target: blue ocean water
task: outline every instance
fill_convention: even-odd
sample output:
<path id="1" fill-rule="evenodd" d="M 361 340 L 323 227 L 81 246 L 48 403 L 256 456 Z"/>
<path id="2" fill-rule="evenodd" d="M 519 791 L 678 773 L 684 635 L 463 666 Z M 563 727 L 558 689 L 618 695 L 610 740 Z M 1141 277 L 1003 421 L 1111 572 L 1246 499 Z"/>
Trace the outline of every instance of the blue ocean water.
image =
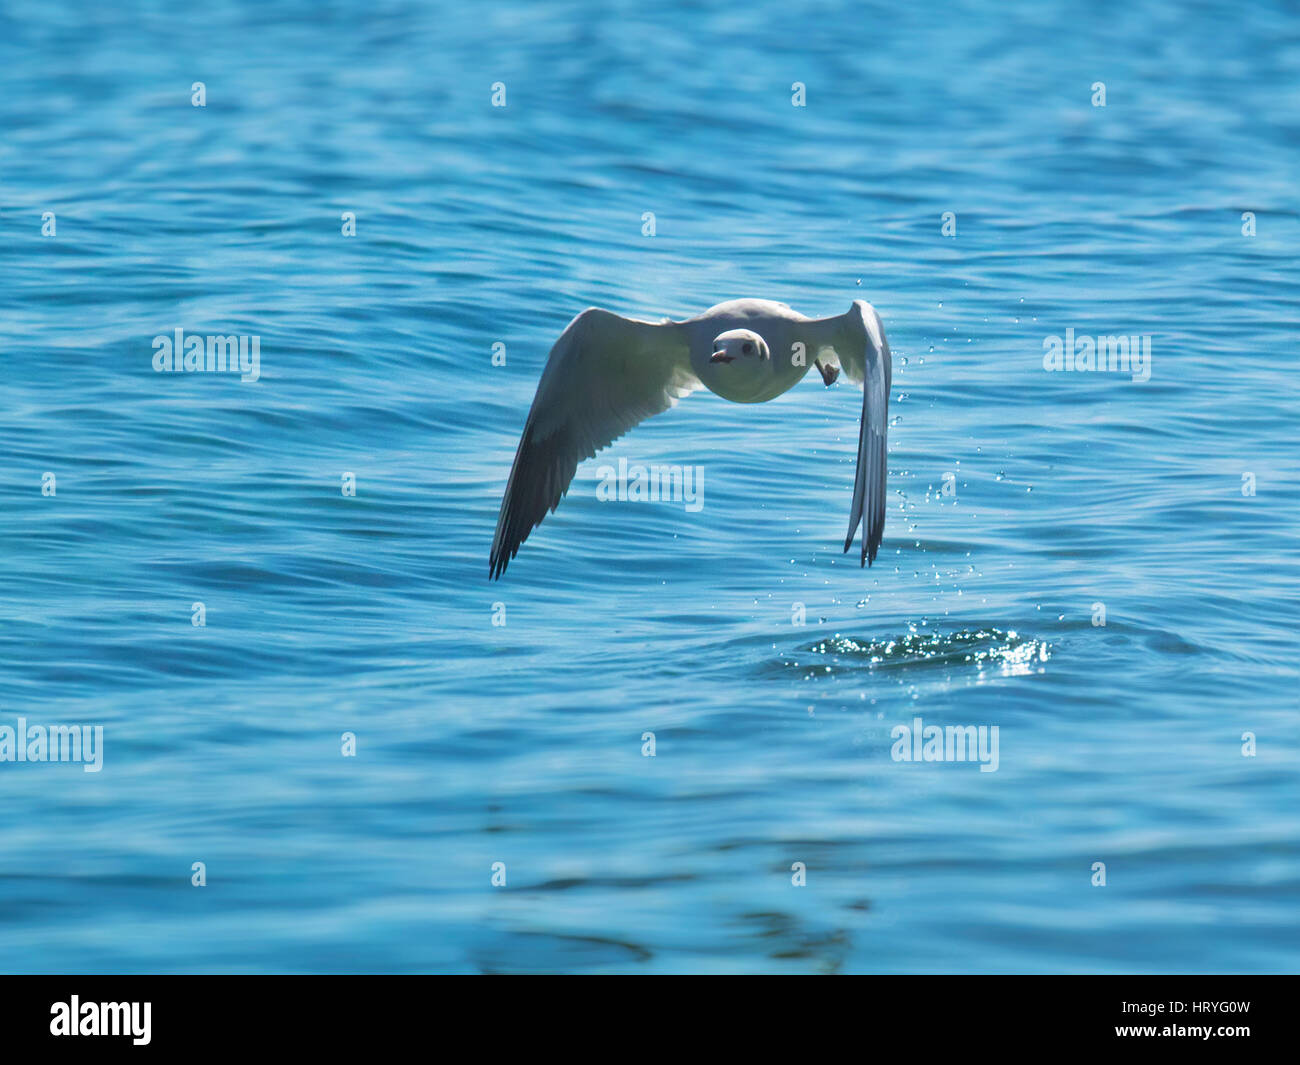
<path id="1" fill-rule="evenodd" d="M 1296 373 L 1300 20 L 1291 4 L 698 3 L 76 3 L 18 2 L 0 11 L 0 455 L 0 721 L 102 726 L 102 766 L 0 762 L 0 971 L 1295 972 L 1300 874 Z M 894 351 L 888 518 L 880 558 L 868 571 L 840 552 L 852 490 L 860 393 L 811 377 L 774 403 L 744 407 L 698 392 L 589 462 L 498 584 L 487 581 L 489 547 L 510 462 L 550 344 L 583 306 L 678 318 L 741 295 L 776 299 L 819 317 L 868 298 L 881 313 Z M 153 371 L 154 339 L 174 332 L 260 337 L 259 379 Z M 702 467 L 703 504 L 598 501 L 599 466 L 619 459 Z M 1150 376 L 1044 370 L 1045 341 L 1065 334 L 1150 336 Z M 894 760 L 894 728 L 925 724 L 998 728 L 999 765 Z"/>

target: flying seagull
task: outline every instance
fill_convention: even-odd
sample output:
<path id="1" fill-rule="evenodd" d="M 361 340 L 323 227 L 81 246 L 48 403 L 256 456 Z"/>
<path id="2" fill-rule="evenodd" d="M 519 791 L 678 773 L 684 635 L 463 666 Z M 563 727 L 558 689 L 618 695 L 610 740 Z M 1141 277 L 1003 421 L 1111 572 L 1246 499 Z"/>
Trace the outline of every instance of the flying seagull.
<path id="1" fill-rule="evenodd" d="M 783 394 L 803 378 L 811 364 L 817 368 L 828 388 L 841 372 L 864 388 L 856 477 L 844 552 L 848 551 L 861 524 L 861 564 L 873 562 L 881 541 L 885 515 L 887 414 L 892 360 L 880 317 L 870 303 L 857 299 L 843 315 L 812 320 L 772 300 L 742 299 L 721 303 L 690 319 L 657 323 L 626 318 L 602 309 L 588 308 L 572 320 L 550 351 L 516 454 L 503 497 L 490 558 L 490 577 L 498 579 L 531 531 L 560 504 L 579 464 L 647 418 L 670 409 L 682 397 L 702 387 L 739 404 L 765 402 Z"/>

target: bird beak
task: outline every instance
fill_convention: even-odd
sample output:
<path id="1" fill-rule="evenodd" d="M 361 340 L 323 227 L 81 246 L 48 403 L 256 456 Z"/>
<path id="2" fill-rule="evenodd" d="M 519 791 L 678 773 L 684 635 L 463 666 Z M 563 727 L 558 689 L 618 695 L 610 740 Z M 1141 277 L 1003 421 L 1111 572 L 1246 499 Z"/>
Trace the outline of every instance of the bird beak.
<path id="1" fill-rule="evenodd" d="M 728 356 L 724 350 L 720 350 L 712 353 L 710 359 L 710 363 L 729 363 L 734 360 L 734 357 Z"/>

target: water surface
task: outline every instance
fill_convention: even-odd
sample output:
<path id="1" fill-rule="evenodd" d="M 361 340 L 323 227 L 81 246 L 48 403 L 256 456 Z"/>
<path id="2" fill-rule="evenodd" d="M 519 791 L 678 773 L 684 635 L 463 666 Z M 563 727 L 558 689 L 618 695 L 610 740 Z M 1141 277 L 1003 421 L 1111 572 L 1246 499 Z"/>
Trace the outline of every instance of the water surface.
<path id="1" fill-rule="evenodd" d="M 1296 970 L 1299 869 L 1295 359 L 1300 30 L 1287 4 L 947 4 L 531 4 L 293 3 L 10 4 L 0 19 L 0 452 L 0 720 L 102 725 L 104 766 L 0 764 L 0 968 L 6 971 L 1241 972 Z M 811 315 L 839 314 L 860 297 L 879 308 L 894 350 L 888 521 L 880 557 L 868 571 L 840 551 L 851 496 L 860 393 L 812 377 L 777 402 L 749 408 L 698 393 L 590 461 L 498 585 L 486 581 L 490 540 L 513 451 L 551 342 L 583 306 L 682 317 L 738 295 L 779 299 Z M 153 372 L 153 342 L 174 331 L 260 336 L 260 379 Z M 598 466 L 620 459 L 703 467 L 704 505 L 598 501 Z M 1064 333 L 1151 336 L 1151 377 L 1043 371 L 1044 339 Z M 894 761 L 892 729 L 924 723 L 998 728 L 999 769 Z"/>

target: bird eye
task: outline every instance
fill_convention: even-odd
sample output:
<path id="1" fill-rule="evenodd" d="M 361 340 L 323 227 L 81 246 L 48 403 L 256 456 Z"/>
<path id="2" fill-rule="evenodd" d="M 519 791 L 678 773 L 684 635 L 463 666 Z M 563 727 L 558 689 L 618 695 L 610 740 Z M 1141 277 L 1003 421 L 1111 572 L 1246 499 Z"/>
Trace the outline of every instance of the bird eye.
<path id="1" fill-rule="evenodd" d="M 742 347 L 743 354 L 749 355 L 753 353 L 753 345 L 749 342 L 745 342 Z"/>

